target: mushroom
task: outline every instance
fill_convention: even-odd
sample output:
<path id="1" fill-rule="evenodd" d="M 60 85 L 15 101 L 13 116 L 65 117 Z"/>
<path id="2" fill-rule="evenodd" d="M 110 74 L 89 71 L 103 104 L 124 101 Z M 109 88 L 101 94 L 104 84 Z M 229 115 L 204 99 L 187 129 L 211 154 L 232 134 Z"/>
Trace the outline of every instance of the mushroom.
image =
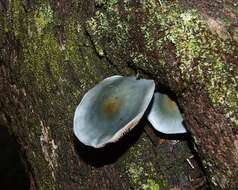
<path id="1" fill-rule="evenodd" d="M 86 93 L 78 106 L 77 106 L 74 117 L 74 125 L 73 127 L 74 133 L 79 140 L 86 145 L 96 148 L 102 147 L 109 143 L 115 142 L 136 125 L 144 114 L 153 96 L 155 85 L 153 80 L 137 79 L 134 77 L 125 77 L 117 75 L 105 79 L 98 84 Z"/>
<path id="2" fill-rule="evenodd" d="M 185 133 L 187 132 L 185 128 L 182 123 L 183 119 L 181 114 L 176 103 L 168 97 L 168 95 L 155 92 L 154 96 L 151 109 L 147 117 L 149 121 L 156 130 L 162 133 L 169 134 L 178 134 Z"/>

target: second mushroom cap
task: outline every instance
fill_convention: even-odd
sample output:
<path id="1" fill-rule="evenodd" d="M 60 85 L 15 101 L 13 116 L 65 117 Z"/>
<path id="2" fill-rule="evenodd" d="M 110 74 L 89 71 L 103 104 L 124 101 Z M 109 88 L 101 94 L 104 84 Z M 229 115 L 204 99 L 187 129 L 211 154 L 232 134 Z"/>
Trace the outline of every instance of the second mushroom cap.
<path id="1" fill-rule="evenodd" d="M 151 109 L 147 117 L 150 122 L 155 129 L 160 132 L 166 134 L 178 134 L 185 133 L 187 132 L 185 128 L 182 123 L 183 119 L 178 107 L 175 101 L 171 100 L 168 95 L 156 92 L 154 96 Z"/>

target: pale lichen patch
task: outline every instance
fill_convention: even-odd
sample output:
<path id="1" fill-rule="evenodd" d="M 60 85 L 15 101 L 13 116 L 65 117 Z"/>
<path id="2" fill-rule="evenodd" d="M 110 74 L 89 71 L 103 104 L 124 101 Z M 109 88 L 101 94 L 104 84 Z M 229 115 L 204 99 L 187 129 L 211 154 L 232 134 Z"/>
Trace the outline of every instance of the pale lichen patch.
<path id="1" fill-rule="evenodd" d="M 36 10 L 34 17 L 38 33 L 42 33 L 42 32 L 47 26 L 48 25 L 52 23 L 53 23 L 53 11 L 50 6 L 49 4 L 43 4 L 38 10 L 37 12 Z"/>
<path id="2" fill-rule="evenodd" d="M 42 132 L 40 138 L 40 142 L 42 150 L 42 152 L 46 161 L 48 162 L 49 167 L 51 170 L 51 174 L 54 180 L 55 180 L 55 169 L 56 169 L 58 165 L 58 160 L 57 162 L 58 155 L 56 151 L 58 147 L 55 143 L 54 139 L 51 138 L 49 132 L 50 131 L 49 127 L 45 126 L 43 123 L 43 121 L 40 121 L 41 131 Z"/>
<path id="3" fill-rule="evenodd" d="M 207 22 L 207 25 L 209 29 L 210 29 L 212 33 L 217 34 L 220 38 L 227 39 L 229 37 L 229 33 L 227 31 L 225 27 L 222 23 L 222 21 L 220 21 L 217 19 L 215 19 L 206 15 L 204 15 L 205 19 L 204 21 Z"/>
<path id="4" fill-rule="evenodd" d="M 126 48 L 128 45 L 128 39 L 129 35 L 128 30 L 128 25 L 129 17 L 123 18 L 121 16 L 119 12 L 118 7 L 119 5 L 117 0 L 105 1 L 101 0 L 95 2 L 100 5 L 105 9 L 102 9 L 95 12 L 95 16 L 91 18 L 86 22 L 86 26 L 90 33 L 93 37 L 93 39 L 96 39 L 94 42 L 98 51 L 98 53 L 104 55 L 103 51 L 101 46 L 97 45 L 100 44 L 105 44 L 105 40 L 107 42 L 107 46 L 113 48 Z M 127 11 L 131 11 L 128 7 L 128 2 L 126 1 L 125 0 L 124 5 L 127 9 Z M 97 39 L 101 42 L 99 43 L 98 43 Z"/>

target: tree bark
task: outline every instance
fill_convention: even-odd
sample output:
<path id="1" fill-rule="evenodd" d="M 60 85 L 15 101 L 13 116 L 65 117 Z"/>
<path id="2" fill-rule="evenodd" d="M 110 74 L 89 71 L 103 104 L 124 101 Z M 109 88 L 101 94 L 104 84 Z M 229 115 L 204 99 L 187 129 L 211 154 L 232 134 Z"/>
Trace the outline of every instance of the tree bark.
<path id="1" fill-rule="evenodd" d="M 235 5 L 231 0 L 228 5 L 213 1 L 205 8 L 192 2 L 188 5 L 187 1 L 173 2 L 151 0 L 147 1 L 77 1 L 69 0 L 51 1 L 14 0 L 0 2 L 1 15 L 0 20 L 0 41 L 1 51 L 0 82 L 1 104 L 0 117 L 1 125 L 9 129 L 21 145 L 21 152 L 26 162 L 28 172 L 31 177 L 32 189 L 164 189 L 194 189 L 208 186 L 212 189 L 237 189 L 238 163 L 237 72 L 237 35 L 234 31 L 236 27 L 232 19 L 237 16 L 233 10 Z M 104 78 L 115 74 L 134 75 L 140 73 L 143 77 L 155 80 L 159 89 L 174 96 L 184 116 L 184 123 L 192 136 L 186 135 L 172 140 L 152 130 L 145 119 L 132 131 L 119 142 L 98 150 L 83 146 L 74 136 L 72 130 L 73 115 L 76 107 L 83 95 L 98 82 Z M 230 23 L 226 25 L 219 20 L 221 16 L 209 11 L 212 4 L 218 14 L 229 8 Z M 188 162 L 192 162 L 192 168 Z"/>

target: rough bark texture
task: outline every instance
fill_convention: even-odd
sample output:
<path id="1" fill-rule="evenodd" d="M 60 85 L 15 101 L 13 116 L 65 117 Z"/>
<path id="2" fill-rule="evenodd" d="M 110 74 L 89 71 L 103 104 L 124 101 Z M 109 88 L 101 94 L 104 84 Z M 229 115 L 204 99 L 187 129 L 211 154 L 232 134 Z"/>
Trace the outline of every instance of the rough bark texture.
<path id="1" fill-rule="evenodd" d="M 162 189 L 196 189 L 207 185 L 204 175 L 196 161 L 192 159 L 195 169 L 191 168 L 185 160 L 193 154 L 185 141 L 169 140 L 150 129 L 146 121 L 142 121 L 139 126 L 119 142 L 99 150 L 88 148 L 78 142 L 72 132 L 72 123 L 74 111 L 84 93 L 102 79 L 114 74 L 133 75 L 140 73 L 143 77 L 151 78 L 176 98 L 185 118 L 185 124 L 193 138 L 191 145 L 195 154 L 201 161 L 211 189 L 236 189 L 238 172 L 238 137 L 237 98 L 237 33 L 236 26 L 237 12 L 235 2 L 230 1 L 223 3 L 216 1 L 206 1 L 208 6 L 203 7 L 195 2 L 178 1 L 129 1 L 115 0 L 81 1 L 65 0 L 53 1 L 41 0 L 37 1 L 29 0 L 22 1 L 18 0 L 7 1 L 1 0 L 0 5 L 1 12 L 0 23 L 0 57 L 1 61 L 0 70 L 0 101 L 1 105 L 0 116 L 1 126 L 6 127 L 11 131 L 21 146 L 21 151 L 26 163 L 31 180 L 31 189 Z M 227 13 L 224 18 L 218 12 Z M 210 11 L 212 6 L 215 11 Z"/>

